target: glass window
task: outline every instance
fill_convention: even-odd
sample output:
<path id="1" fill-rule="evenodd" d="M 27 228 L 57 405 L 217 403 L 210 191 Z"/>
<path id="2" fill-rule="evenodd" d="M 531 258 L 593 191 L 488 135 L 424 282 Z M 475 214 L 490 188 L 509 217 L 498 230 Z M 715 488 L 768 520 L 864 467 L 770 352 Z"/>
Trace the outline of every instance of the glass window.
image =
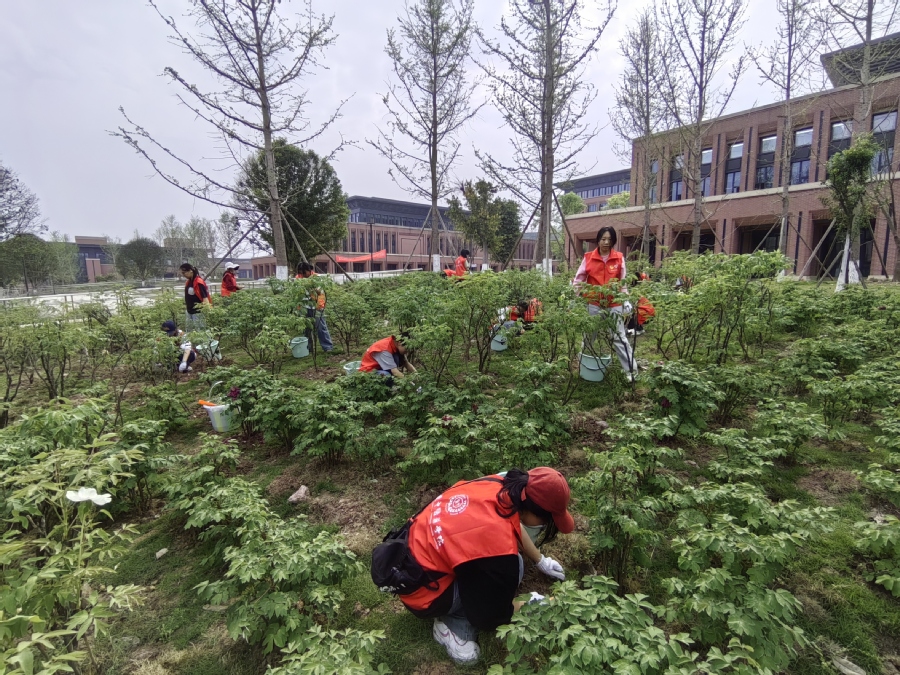
<path id="1" fill-rule="evenodd" d="M 391 245 L 392 253 L 396 254 L 397 252 L 397 235 L 392 233 L 391 238 Z"/>
<path id="2" fill-rule="evenodd" d="M 773 187 L 774 171 L 774 166 L 767 166 L 763 167 L 758 167 L 756 173 L 755 189 L 765 189 Z"/>
<path id="3" fill-rule="evenodd" d="M 657 192 L 656 187 L 655 185 L 650 188 L 649 193 L 649 197 L 650 203 L 656 203 L 657 201 Z"/>
<path id="4" fill-rule="evenodd" d="M 725 175 L 725 193 L 728 194 L 738 193 L 740 191 L 741 171 L 730 172 Z"/>
<path id="5" fill-rule="evenodd" d="M 701 155 L 701 165 L 708 165 L 712 163 L 712 148 L 702 150 Z"/>
<path id="6" fill-rule="evenodd" d="M 351 251 L 354 252 L 357 250 L 356 245 L 356 231 L 352 229 L 351 234 Z"/>
<path id="7" fill-rule="evenodd" d="M 709 196 L 710 192 L 710 185 L 711 181 L 709 175 L 701 180 L 701 192 L 702 196 Z"/>
<path id="8" fill-rule="evenodd" d="M 795 161 L 791 165 L 791 184 L 795 185 L 809 182 L 809 170 L 810 164 L 809 160 Z"/>
<path id="9" fill-rule="evenodd" d="M 588 212 L 594 212 L 598 210 L 598 206 L 599 206 L 596 202 L 592 204 L 588 205 Z"/>
<path id="10" fill-rule="evenodd" d="M 775 152 L 777 136 L 773 135 L 771 136 L 763 137 L 760 141 L 760 154 L 774 153 Z"/>
<path id="11" fill-rule="evenodd" d="M 892 165 L 893 153 L 893 148 L 879 149 L 871 161 L 871 169 L 872 173 L 880 173 L 888 171 Z"/>
<path id="12" fill-rule="evenodd" d="M 654 159 L 651 165 L 651 172 L 654 174 L 658 173 L 659 169 L 659 161 Z"/>
<path id="13" fill-rule="evenodd" d="M 683 158 L 683 154 L 679 154 L 673 158 L 673 166 L 675 169 L 679 169 L 683 168 L 684 163 Z"/>
<path id="14" fill-rule="evenodd" d="M 893 112 L 882 113 L 874 115 L 873 120 L 873 133 L 882 133 L 896 130 L 897 118 L 897 111 L 891 111 Z"/>
<path id="15" fill-rule="evenodd" d="M 794 146 L 797 147 L 803 147 L 810 146 L 812 141 L 812 135 L 813 131 L 812 128 L 808 128 L 795 131 Z"/>
<path id="16" fill-rule="evenodd" d="M 743 157 L 743 142 L 735 142 L 730 146 L 729 151 L 729 159 L 735 159 Z"/>
<path id="17" fill-rule="evenodd" d="M 673 181 L 671 184 L 670 201 L 677 201 L 682 199 L 683 191 L 683 181 Z"/>
<path id="18" fill-rule="evenodd" d="M 840 122 L 836 122 L 831 124 L 831 140 L 834 141 L 850 139 L 852 134 L 852 121 L 844 121 Z"/>

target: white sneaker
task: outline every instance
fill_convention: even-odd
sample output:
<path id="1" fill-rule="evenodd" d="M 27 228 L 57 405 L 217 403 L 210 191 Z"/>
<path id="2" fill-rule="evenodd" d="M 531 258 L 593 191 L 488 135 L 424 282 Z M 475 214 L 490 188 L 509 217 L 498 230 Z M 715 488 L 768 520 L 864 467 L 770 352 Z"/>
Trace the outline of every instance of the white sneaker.
<path id="1" fill-rule="evenodd" d="M 458 665 L 470 665 L 476 662 L 480 657 L 480 649 L 478 645 L 475 641 L 464 641 L 457 637 L 444 623 L 435 618 L 433 626 L 433 637 L 437 642 L 445 647 L 450 658 Z"/>

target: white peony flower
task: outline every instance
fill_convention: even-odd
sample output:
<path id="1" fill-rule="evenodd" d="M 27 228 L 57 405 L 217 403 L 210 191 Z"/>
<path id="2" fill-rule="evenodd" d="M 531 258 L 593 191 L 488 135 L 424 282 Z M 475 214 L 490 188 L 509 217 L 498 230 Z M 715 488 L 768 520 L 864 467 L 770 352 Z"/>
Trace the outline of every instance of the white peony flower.
<path id="1" fill-rule="evenodd" d="M 80 487 L 77 491 L 66 491 L 66 498 L 73 502 L 77 503 L 91 500 L 95 505 L 102 506 L 107 504 L 112 501 L 111 495 L 107 493 L 102 494 L 98 494 L 95 488 Z"/>

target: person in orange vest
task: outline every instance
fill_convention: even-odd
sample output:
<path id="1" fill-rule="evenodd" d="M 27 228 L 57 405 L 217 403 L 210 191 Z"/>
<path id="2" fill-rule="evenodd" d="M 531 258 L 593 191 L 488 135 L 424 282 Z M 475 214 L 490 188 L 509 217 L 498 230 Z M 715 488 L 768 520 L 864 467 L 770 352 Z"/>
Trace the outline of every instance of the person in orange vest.
<path id="1" fill-rule="evenodd" d="M 408 338 L 408 334 L 402 332 L 399 340 L 393 335 L 377 341 L 366 350 L 358 370 L 364 372 L 374 372 L 387 377 L 404 377 L 401 368 L 410 373 L 417 372 L 415 368 L 406 358 L 407 348 L 403 342 Z"/>
<path id="2" fill-rule="evenodd" d="M 573 280 L 573 285 L 603 286 L 614 281 L 623 281 L 626 277 L 626 267 L 623 255 L 614 249 L 617 242 L 617 235 L 613 227 L 607 226 L 599 230 L 596 238 L 597 248 L 585 254 L 581 264 Z M 632 312 L 633 307 L 627 302 L 623 305 L 615 301 L 613 296 L 586 289 L 581 294 L 589 301 L 588 310 L 592 316 L 608 312 L 616 321 L 610 329 L 610 336 L 620 364 L 630 381 L 634 381 L 636 366 L 631 348 L 624 328 L 623 316 Z M 596 332 L 585 343 L 592 346 L 596 338 Z M 622 290 L 627 293 L 627 288 Z"/>
<path id="3" fill-rule="evenodd" d="M 408 535 L 409 552 L 418 563 L 437 580 L 399 598 L 415 617 L 433 620 L 433 636 L 456 664 L 467 665 L 478 661 L 481 652 L 476 640 L 478 630 L 490 631 L 508 622 L 524 602 L 514 602 L 524 571 L 524 557 L 533 561 L 539 571 L 556 580 L 565 580 L 565 571 L 557 561 L 541 554 L 538 546 L 553 540 L 558 533 L 570 534 L 576 525 L 568 510 L 570 491 L 565 476 L 551 467 L 538 467 L 526 472 L 516 469 L 470 481 L 460 481 L 440 495 L 410 521 Z M 544 597 L 533 593 L 533 600 L 542 601 Z"/>
<path id="4" fill-rule="evenodd" d="M 526 329 L 530 327 L 542 312 L 542 303 L 536 298 L 532 298 L 530 301 L 520 300 L 515 307 L 510 308 L 509 315 L 509 320 L 513 321 L 522 320 Z"/>
<path id="5" fill-rule="evenodd" d="M 197 268 L 187 263 L 183 263 L 179 269 L 186 281 L 185 286 L 185 300 L 187 320 L 186 331 L 190 332 L 195 329 L 201 329 L 205 327 L 205 322 L 201 310 L 202 305 L 211 306 L 211 298 L 207 284 L 201 277 Z"/>
<path id="6" fill-rule="evenodd" d="M 455 261 L 455 268 L 452 272 L 448 271 L 448 276 L 459 277 L 463 277 L 469 272 L 469 264 L 468 259 L 471 254 L 468 249 L 462 249 L 459 255 Z"/>
<path id="7" fill-rule="evenodd" d="M 314 326 L 320 344 L 324 352 L 329 353 L 335 348 L 324 316 L 327 299 L 324 290 L 320 287 L 316 287 L 309 295 L 310 303 L 306 305 L 306 317 L 314 319 Z M 297 267 L 296 279 L 305 279 L 318 276 L 315 272 L 312 264 L 305 262 L 300 262 Z M 308 328 L 305 335 L 308 341 L 312 339 L 312 330 Z"/>
<path id="8" fill-rule="evenodd" d="M 627 335 L 640 335 L 644 333 L 644 326 L 651 317 L 655 316 L 655 308 L 646 297 L 640 296 L 637 304 L 636 311 L 631 314 L 627 322 Z M 649 279 L 648 275 L 643 272 L 636 277 L 633 287 L 637 287 L 640 283 Z"/>
<path id="9" fill-rule="evenodd" d="M 222 297 L 228 297 L 232 294 L 242 289 L 237 285 L 235 271 L 239 269 L 239 265 L 232 262 L 230 262 L 225 265 L 225 271 L 222 278 L 221 285 L 221 293 Z"/>

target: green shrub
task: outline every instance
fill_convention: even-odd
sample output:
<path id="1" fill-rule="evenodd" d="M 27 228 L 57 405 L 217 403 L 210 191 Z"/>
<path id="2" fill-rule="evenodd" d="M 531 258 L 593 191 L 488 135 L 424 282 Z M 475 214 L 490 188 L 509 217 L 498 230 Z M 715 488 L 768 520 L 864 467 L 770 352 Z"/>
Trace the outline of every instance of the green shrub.
<path id="1" fill-rule="evenodd" d="M 655 401 L 655 411 L 658 416 L 669 417 L 674 421 L 672 435 L 697 436 L 706 426 L 706 421 L 716 408 L 723 395 L 705 373 L 684 362 L 678 361 L 659 362 L 648 372 L 647 379 L 651 394 Z"/>

